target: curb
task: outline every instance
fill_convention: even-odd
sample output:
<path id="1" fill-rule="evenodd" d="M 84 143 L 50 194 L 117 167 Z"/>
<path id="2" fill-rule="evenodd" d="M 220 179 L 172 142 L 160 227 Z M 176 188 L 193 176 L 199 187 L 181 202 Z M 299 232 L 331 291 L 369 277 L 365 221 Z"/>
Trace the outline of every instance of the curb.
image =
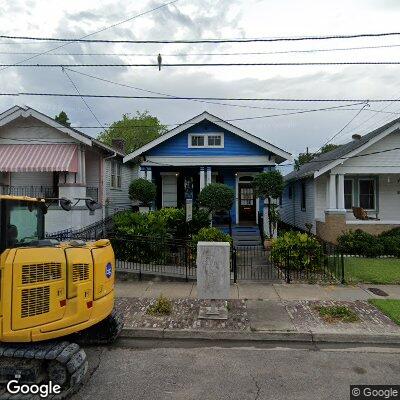
<path id="1" fill-rule="evenodd" d="M 218 342 L 223 341 L 227 344 L 235 342 L 260 343 L 289 342 L 295 343 L 322 344 L 334 343 L 341 344 L 384 345 L 400 345 L 400 334 L 382 334 L 380 335 L 364 333 L 349 334 L 345 333 L 326 333 L 304 332 L 278 331 L 220 331 L 190 330 L 159 329 L 153 328 L 124 328 L 120 335 L 121 339 L 139 340 L 172 341 L 191 341 Z"/>

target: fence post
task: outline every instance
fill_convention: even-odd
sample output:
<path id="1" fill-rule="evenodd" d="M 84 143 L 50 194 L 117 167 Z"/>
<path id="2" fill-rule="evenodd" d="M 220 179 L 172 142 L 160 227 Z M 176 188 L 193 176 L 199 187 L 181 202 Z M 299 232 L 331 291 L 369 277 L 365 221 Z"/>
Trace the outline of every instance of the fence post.
<path id="1" fill-rule="evenodd" d="M 344 256 L 342 252 L 340 253 L 341 265 L 341 283 L 344 284 L 345 284 L 345 271 L 344 260 Z"/>
<path id="2" fill-rule="evenodd" d="M 291 279 L 290 278 L 290 250 L 289 250 L 286 255 L 285 266 L 285 280 L 287 284 L 290 284 Z"/>
<path id="3" fill-rule="evenodd" d="M 184 245 L 185 253 L 185 281 L 188 282 L 188 244 L 186 240 Z"/>
<path id="4" fill-rule="evenodd" d="M 236 249 L 233 245 L 232 247 L 232 262 L 234 277 L 234 283 L 237 283 L 237 266 Z"/>

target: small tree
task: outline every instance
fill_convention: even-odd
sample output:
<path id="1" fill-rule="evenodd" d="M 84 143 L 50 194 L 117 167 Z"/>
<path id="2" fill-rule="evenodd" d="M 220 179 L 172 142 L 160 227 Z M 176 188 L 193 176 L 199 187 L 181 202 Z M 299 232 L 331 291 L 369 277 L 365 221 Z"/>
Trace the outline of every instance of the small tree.
<path id="1" fill-rule="evenodd" d="M 272 205 L 272 199 L 278 199 L 282 194 L 284 187 L 284 182 L 282 174 L 276 170 L 265 172 L 261 173 L 254 178 L 253 185 L 256 195 L 262 197 L 267 200 L 268 208 L 269 232 L 270 238 L 274 237 L 273 236 L 273 228 L 276 223 L 276 212 L 275 205 Z"/>
<path id="2" fill-rule="evenodd" d="M 212 213 L 218 211 L 227 211 L 231 209 L 234 199 L 234 193 L 232 189 L 228 186 L 224 184 L 218 183 L 213 183 L 204 187 L 200 193 L 198 199 L 201 206 L 205 207 Z"/>
<path id="3" fill-rule="evenodd" d="M 156 197 L 156 185 L 148 180 L 141 178 L 135 180 L 130 184 L 129 191 L 129 196 L 131 200 L 137 200 L 145 206 L 149 206 L 149 205 Z"/>
<path id="4" fill-rule="evenodd" d="M 70 124 L 68 116 L 64 111 L 62 111 L 57 115 L 54 117 L 55 121 L 65 126 L 70 127 Z"/>

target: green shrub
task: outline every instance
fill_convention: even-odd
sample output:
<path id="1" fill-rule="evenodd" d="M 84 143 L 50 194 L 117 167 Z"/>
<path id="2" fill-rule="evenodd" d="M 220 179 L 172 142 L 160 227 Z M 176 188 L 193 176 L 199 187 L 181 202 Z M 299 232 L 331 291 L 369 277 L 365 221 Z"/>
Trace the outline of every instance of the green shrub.
<path id="1" fill-rule="evenodd" d="M 170 315 L 172 311 L 172 302 L 161 294 L 157 299 L 155 303 L 151 305 L 147 308 L 147 314 L 154 316 L 159 316 Z"/>
<path id="2" fill-rule="evenodd" d="M 397 227 L 390 230 L 384 232 L 379 235 L 381 237 L 392 237 L 397 236 L 395 237 L 400 237 L 400 227 Z"/>
<path id="3" fill-rule="evenodd" d="M 369 257 L 376 257 L 384 254 L 385 250 L 384 246 L 380 240 L 375 236 L 363 231 L 359 229 L 355 231 L 350 231 L 343 234 L 339 236 L 337 240 L 338 242 L 339 251 L 351 255 L 357 255 Z"/>
<path id="4" fill-rule="evenodd" d="M 400 257 L 400 235 L 396 235 L 394 236 L 381 236 L 378 238 L 380 243 L 383 247 L 383 254 L 386 255 L 392 255 L 396 257 Z"/>
<path id="5" fill-rule="evenodd" d="M 271 250 L 271 259 L 278 265 L 290 269 L 302 270 L 305 269 L 314 269 L 319 267 L 319 263 L 321 262 L 322 249 L 320 244 L 316 238 L 304 233 L 289 231 L 277 238 L 273 240 Z"/>
<path id="6" fill-rule="evenodd" d="M 220 230 L 216 228 L 212 227 L 210 228 L 202 228 L 197 234 L 193 236 L 192 241 L 193 245 L 196 246 L 199 241 L 220 242 L 227 242 L 232 243 L 232 237 L 229 235 L 224 233 Z"/>
<path id="7" fill-rule="evenodd" d="M 211 212 L 223 210 L 230 210 L 233 204 L 234 198 L 234 191 L 228 186 L 224 184 L 218 183 L 213 183 L 204 187 L 200 193 L 198 199 L 200 205 L 207 208 Z"/>
<path id="8" fill-rule="evenodd" d="M 148 206 L 156 197 L 156 193 L 157 189 L 155 184 L 143 178 L 135 179 L 130 185 L 129 190 L 129 196 L 131 200 L 136 200 L 143 204 L 144 206 Z"/>

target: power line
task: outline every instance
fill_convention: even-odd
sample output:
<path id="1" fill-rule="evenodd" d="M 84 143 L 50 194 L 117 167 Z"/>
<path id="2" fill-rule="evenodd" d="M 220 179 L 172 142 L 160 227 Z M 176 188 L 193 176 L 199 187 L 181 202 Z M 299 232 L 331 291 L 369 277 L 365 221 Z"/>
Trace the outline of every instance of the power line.
<path id="1" fill-rule="evenodd" d="M 297 50 L 272 51 L 264 52 L 222 52 L 200 53 L 163 53 L 163 57 L 177 57 L 200 56 L 230 56 L 253 55 L 274 55 L 279 54 L 302 53 L 327 52 L 363 50 L 368 49 L 376 49 L 400 47 L 400 44 L 393 44 L 391 45 L 367 46 L 351 47 L 341 48 L 319 49 Z M 140 57 L 156 57 L 157 53 L 129 53 L 107 52 L 101 53 L 56 53 L 46 54 L 49 56 L 118 56 L 133 57 L 131 56 Z M 0 51 L 0 55 L 27 55 L 38 54 L 35 52 L 14 52 Z M 37 44 L 39 43 L 23 42 L 27 44 Z M 0 45 L 7 43 L 1 42 Z M 22 44 L 20 43 L 12 43 L 15 44 Z M 12 44 L 9 41 L 8 44 Z"/>
<path id="2" fill-rule="evenodd" d="M 75 89 L 78 94 L 89 111 L 95 119 L 99 125 L 102 125 L 101 123 L 95 114 L 92 109 L 86 101 L 84 97 L 83 98 L 78 88 L 74 82 L 69 75 L 66 69 L 63 68 L 63 72 L 64 72 Z M 104 129 L 103 125 L 102 127 Z"/>
<path id="3" fill-rule="evenodd" d="M 329 139 L 318 149 L 317 153 L 326 145 L 329 143 L 343 132 L 359 115 L 367 106 L 369 106 L 368 102 L 363 105 L 363 106 L 351 119 L 350 121 L 345 124 L 342 128 Z"/>
<path id="4" fill-rule="evenodd" d="M 107 30 L 112 28 L 130 21 L 141 16 L 145 15 L 160 9 L 169 5 L 177 2 L 179 0 L 174 0 L 167 3 L 161 4 L 161 5 L 141 13 L 128 18 L 124 20 L 102 28 L 94 32 L 85 35 L 78 39 L 66 41 L 67 43 L 60 45 L 22 60 L 21 60 L 14 64 L 10 65 L 10 66 L 14 66 L 19 65 L 25 62 L 59 49 L 64 47 L 78 40 L 87 40 L 86 38 L 96 34 Z M 3 66 L 0 71 L 4 70 L 10 67 L 8 66 Z M 12 38 L 11 36 L 8 38 Z"/>
<path id="5" fill-rule="evenodd" d="M 63 42 L 106 43 L 124 43 L 147 44 L 168 44 L 203 43 L 238 43 L 261 42 L 301 41 L 318 40 L 345 39 L 379 37 L 399 36 L 400 32 L 385 32 L 383 33 L 370 33 L 348 34 L 313 36 L 283 37 L 255 38 L 232 38 L 194 39 L 178 39 L 168 40 L 164 39 L 154 40 L 131 40 L 125 39 L 121 40 L 105 39 L 85 39 L 89 36 L 94 34 L 87 35 L 81 38 L 60 38 L 42 37 L 22 36 L 0 35 L 0 38 L 6 39 L 39 41 L 58 42 Z M 97 33 L 128 21 L 134 17 L 96 32 Z M 157 9 L 178 1 L 176 0 L 156 8 Z M 154 9 L 148 12 L 154 11 Z"/>
<path id="6" fill-rule="evenodd" d="M 324 98 L 326 99 L 318 98 L 268 98 L 234 97 L 205 97 L 183 96 L 176 96 L 172 97 L 164 96 L 143 96 L 121 95 L 82 94 L 54 93 L 32 92 L 9 92 L 7 93 L 0 93 L 0 96 L 9 96 L 13 97 L 22 96 L 58 97 L 74 97 L 101 98 L 132 99 L 157 100 L 192 100 L 196 99 L 200 100 L 225 101 L 257 101 L 280 102 L 338 102 L 359 103 L 363 103 L 367 102 L 372 103 L 399 102 L 399 99 L 386 98 L 378 99 L 354 99 L 350 98 L 334 99 Z"/>
<path id="7" fill-rule="evenodd" d="M 162 64 L 162 67 L 221 67 L 252 66 L 321 66 L 360 65 L 400 65 L 400 61 L 359 61 L 355 62 L 351 61 L 346 61 L 344 62 L 263 62 L 241 63 L 168 63 Z M 103 64 L 20 64 L 17 63 L 13 64 L 0 64 L 0 71 L 6 68 L 13 67 L 53 68 L 70 67 L 146 67 L 158 68 L 158 64 L 148 63 L 150 64 L 138 63 Z"/>

